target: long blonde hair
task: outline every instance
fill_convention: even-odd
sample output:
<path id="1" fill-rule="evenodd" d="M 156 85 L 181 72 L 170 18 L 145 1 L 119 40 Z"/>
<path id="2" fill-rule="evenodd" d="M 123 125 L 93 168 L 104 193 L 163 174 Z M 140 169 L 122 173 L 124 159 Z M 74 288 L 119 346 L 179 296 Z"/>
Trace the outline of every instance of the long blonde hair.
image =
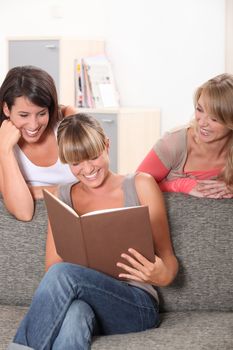
<path id="1" fill-rule="evenodd" d="M 205 104 L 205 108 L 209 113 L 215 117 L 217 121 L 225 126 L 231 130 L 232 134 L 232 138 L 229 144 L 228 149 L 227 155 L 226 164 L 220 176 L 220 177 L 229 187 L 233 188 L 233 75 L 225 73 L 212 78 L 199 87 L 196 91 L 194 98 L 194 104 L 196 108 L 199 99 L 201 95 L 204 97 Z"/>
<path id="2" fill-rule="evenodd" d="M 107 142 L 107 138 L 101 126 L 97 120 L 91 116 L 83 113 L 79 113 L 70 117 L 65 117 L 59 125 L 57 133 L 57 137 L 59 149 L 59 157 L 62 163 L 75 164 L 84 160 L 94 159 L 100 155 L 106 147 Z"/>

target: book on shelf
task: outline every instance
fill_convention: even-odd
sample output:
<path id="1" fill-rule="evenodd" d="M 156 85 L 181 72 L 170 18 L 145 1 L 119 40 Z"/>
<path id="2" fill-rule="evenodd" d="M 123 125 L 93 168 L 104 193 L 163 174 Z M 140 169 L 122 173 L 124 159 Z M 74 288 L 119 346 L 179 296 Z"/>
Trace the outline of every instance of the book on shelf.
<path id="1" fill-rule="evenodd" d="M 84 79 L 83 74 L 82 63 L 81 59 L 75 59 L 74 66 L 75 76 L 74 74 L 75 84 L 75 105 L 78 107 L 84 107 L 84 92 L 83 88 L 84 84 Z"/>
<path id="2" fill-rule="evenodd" d="M 117 91 L 112 69 L 111 64 L 107 57 L 104 55 L 96 55 L 94 56 L 82 57 L 81 60 L 77 59 L 76 61 L 76 66 L 80 63 L 77 63 L 81 61 L 80 68 L 82 73 L 78 73 L 79 69 L 75 68 L 75 85 L 77 85 L 77 80 L 81 85 L 81 89 L 84 93 L 83 106 L 81 107 L 94 108 L 107 108 L 111 107 L 115 108 L 119 107 L 119 95 Z M 79 99 L 76 94 L 76 104 Z M 84 79 L 80 79 L 80 75 Z M 76 92 L 78 95 L 78 91 L 76 88 Z"/>
<path id="3" fill-rule="evenodd" d="M 149 260 L 154 262 L 154 252 L 152 231 L 149 216 L 148 206 L 144 206 L 126 207 L 95 211 L 80 216 L 69 206 L 46 190 L 43 190 L 45 202 L 57 253 L 64 261 L 77 264 L 91 268 L 117 278 L 122 269 L 115 265 L 119 261 L 125 262 L 121 257 L 121 253 L 128 253 L 128 248 L 134 248 Z"/>
<path id="4" fill-rule="evenodd" d="M 85 64 L 83 58 L 82 60 L 82 64 L 84 80 L 84 92 L 85 106 L 89 108 L 95 108 L 95 104 L 94 97 L 92 91 L 91 83 L 89 74 L 88 73 L 88 66 Z"/>

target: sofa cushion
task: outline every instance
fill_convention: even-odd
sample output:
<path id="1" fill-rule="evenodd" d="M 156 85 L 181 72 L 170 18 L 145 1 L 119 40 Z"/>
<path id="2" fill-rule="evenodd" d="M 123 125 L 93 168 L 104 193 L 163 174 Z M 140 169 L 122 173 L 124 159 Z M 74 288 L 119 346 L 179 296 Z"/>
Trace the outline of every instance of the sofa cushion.
<path id="1" fill-rule="evenodd" d="M 131 350 L 199 350 L 217 350 L 221 349 L 228 350 L 233 349 L 233 340 L 232 336 L 233 332 L 233 328 L 232 324 L 233 320 L 233 313 L 219 312 L 170 312 L 163 314 L 162 324 L 159 328 L 148 330 L 144 332 L 126 334 L 101 337 L 97 337 L 94 341 L 91 348 L 93 350 L 114 350 L 118 349 Z"/>
<path id="2" fill-rule="evenodd" d="M 168 287 L 159 289 L 161 304 L 161 311 L 208 310 L 228 311 L 233 310 L 233 199 L 223 199 L 219 200 L 194 197 L 180 193 L 165 193 L 165 198 L 172 238 L 176 255 L 180 263 L 180 271 L 174 283 Z"/>
<path id="3" fill-rule="evenodd" d="M 31 301 L 32 296 L 36 288 L 44 273 L 45 267 L 44 263 L 45 245 L 45 240 L 47 229 L 47 214 L 43 200 L 38 200 L 36 203 L 35 215 L 31 222 L 24 222 L 16 220 L 13 216 L 9 214 L 5 208 L 1 197 L 0 204 L 0 230 L 1 234 L 0 255 L 0 304 L 11 305 L 28 305 Z"/>
<path id="4" fill-rule="evenodd" d="M 233 313 L 221 312 L 171 312 L 162 314 L 162 322 L 160 327 L 142 332 L 119 335 L 107 336 L 103 336 L 94 338 L 91 349 L 94 350 L 123 350 L 190 350 L 217 350 L 221 349 L 228 350 L 233 350 Z M 26 311 L 26 307 L 8 306 L 0 306 L 0 350 L 5 350 L 15 334 L 16 328 Z"/>
<path id="5" fill-rule="evenodd" d="M 0 305 L 0 350 L 6 350 L 8 345 L 12 340 L 15 335 L 17 329 L 19 324 L 23 317 L 26 313 L 28 307 L 4 305 Z"/>

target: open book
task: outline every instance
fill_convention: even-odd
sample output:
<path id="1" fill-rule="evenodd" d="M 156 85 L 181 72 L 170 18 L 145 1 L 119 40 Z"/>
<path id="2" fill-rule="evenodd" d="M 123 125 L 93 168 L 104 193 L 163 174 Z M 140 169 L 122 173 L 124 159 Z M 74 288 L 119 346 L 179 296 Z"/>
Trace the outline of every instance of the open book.
<path id="1" fill-rule="evenodd" d="M 96 211 L 80 216 L 69 206 L 63 202 L 46 190 L 43 190 L 45 202 L 47 209 L 56 248 L 58 254 L 64 261 L 81 265 L 103 272 L 118 279 L 118 274 L 123 271 L 115 265 L 119 261 L 126 262 L 120 257 L 122 253 L 128 253 L 128 248 L 134 248 L 149 260 L 154 262 L 154 253 L 152 231 L 149 216 L 148 206 L 143 206 L 127 207 Z"/>

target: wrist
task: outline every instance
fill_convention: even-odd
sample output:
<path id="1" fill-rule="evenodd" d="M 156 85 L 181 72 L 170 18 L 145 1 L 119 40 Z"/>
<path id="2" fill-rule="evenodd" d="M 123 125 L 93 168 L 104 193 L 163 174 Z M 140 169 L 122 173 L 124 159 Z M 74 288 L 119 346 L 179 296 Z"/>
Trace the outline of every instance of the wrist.
<path id="1" fill-rule="evenodd" d="M 168 260 L 166 264 L 165 262 L 165 267 L 163 275 L 161 279 L 161 286 L 163 287 L 167 286 L 171 284 L 175 278 L 178 272 L 178 262 L 175 256 L 173 258 L 169 259 L 169 262 Z"/>
<path id="2" fill-rule="evenodd" d="M 9 157 L 14 157 L 13 145 L 12 147 L 8 147 L 0 148 L 0 159 L 1 161 L 8 160 L 9 160 Z"/>

